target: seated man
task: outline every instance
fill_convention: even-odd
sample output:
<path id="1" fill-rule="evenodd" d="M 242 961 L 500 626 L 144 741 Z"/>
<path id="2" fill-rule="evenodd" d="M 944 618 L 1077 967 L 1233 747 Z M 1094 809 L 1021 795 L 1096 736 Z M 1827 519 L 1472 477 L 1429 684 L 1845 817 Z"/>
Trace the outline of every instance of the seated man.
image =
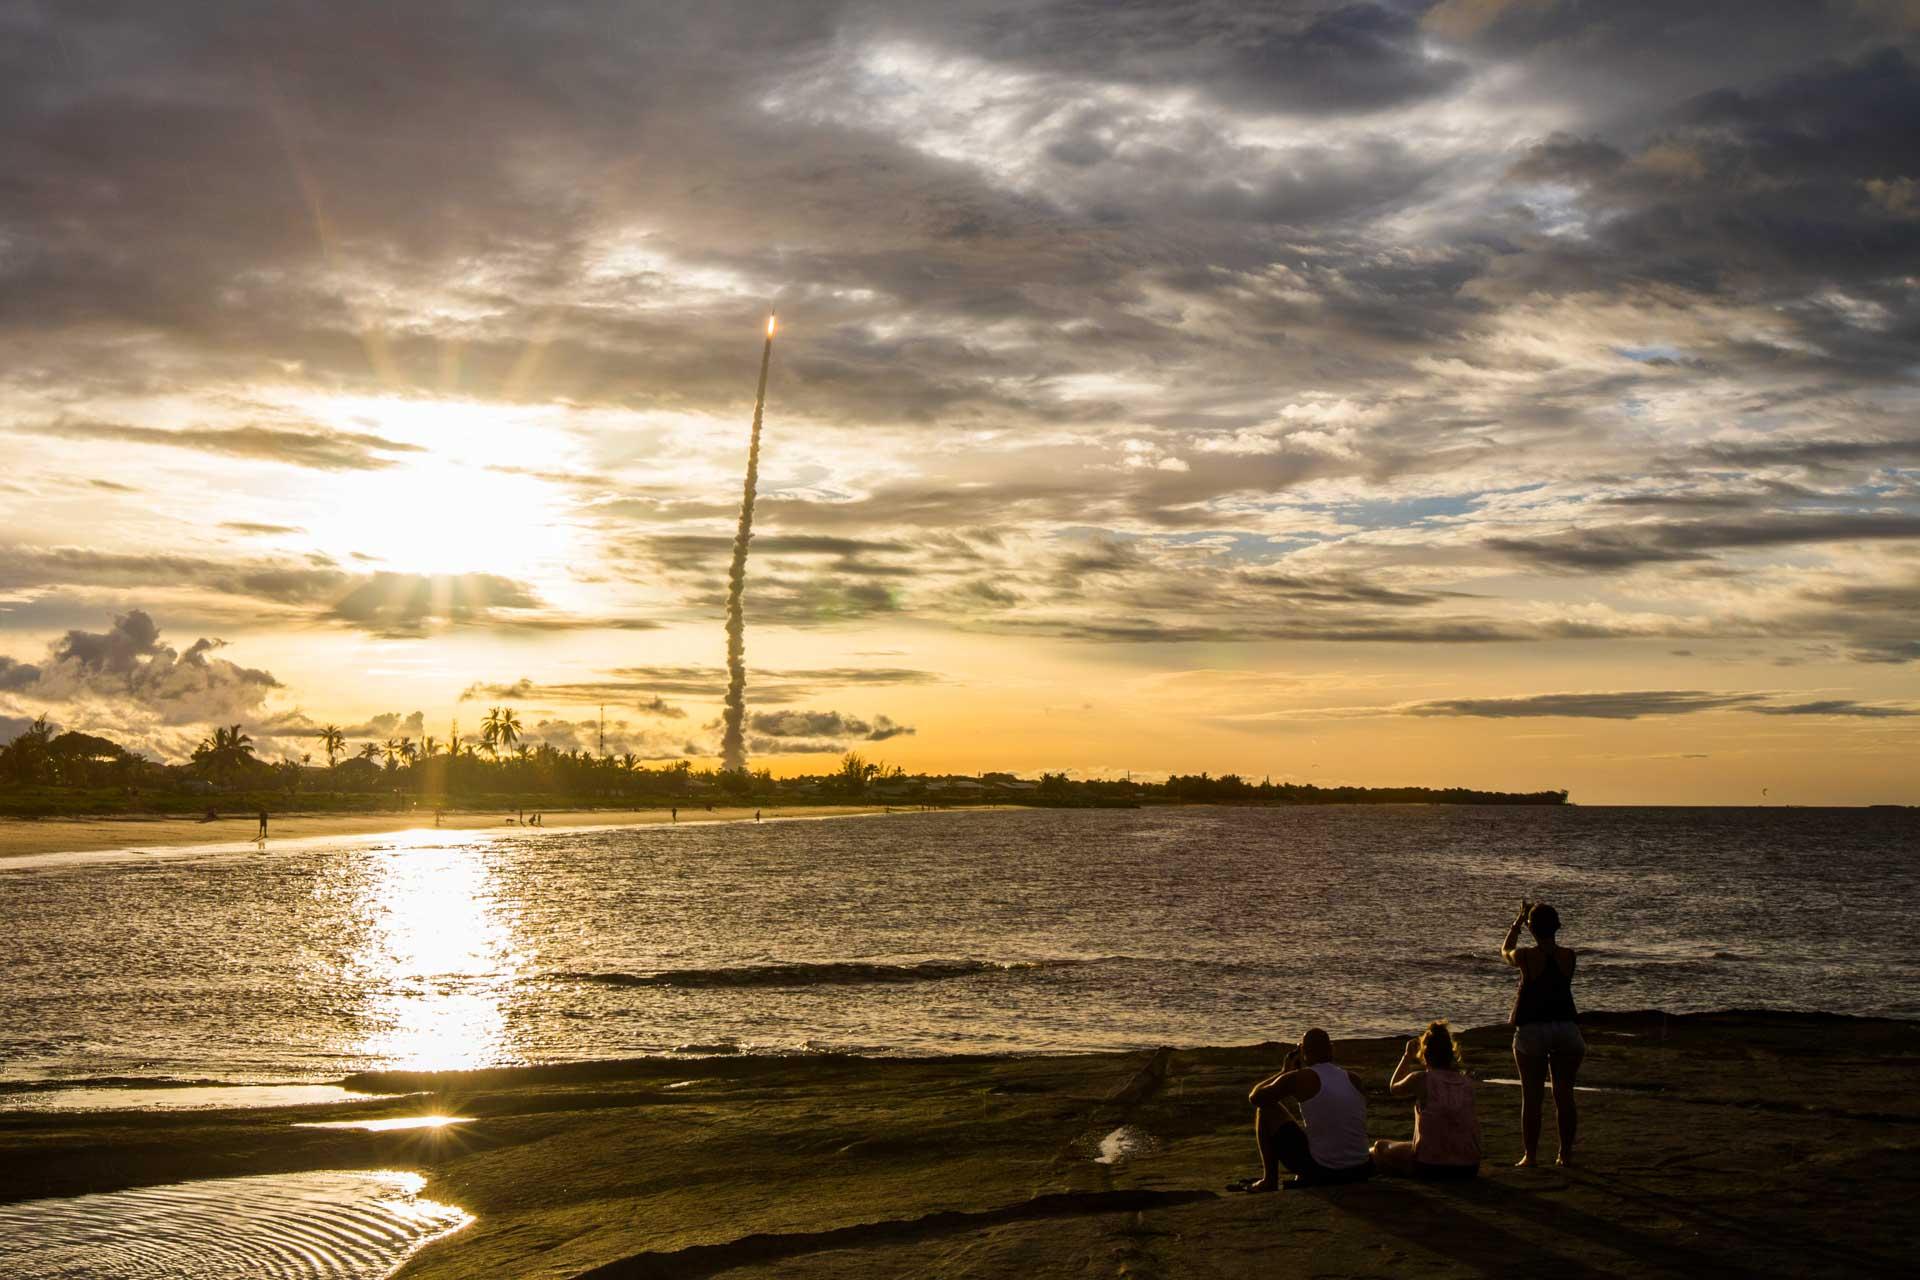
<path id="1" fill-rule="evenodd" d="M 1255 1192 L 1278 1190 L 1281 1164 L 1297 1175 L 1295 1186 L 1357 1181 L 1373 1175 L 1366 1129 L 1366 1105 L 1357 1076 L 1334 1063 L 1331 1039 L 1323 1029 L 1313 1028 L 1302 1036 L 1297 1049 L 1287 1054 L 1281 1072 L 1255 1085 L 1248 1097 L 1255 1109 L 1256 1140 L 1263 1167 L 1263 1177 L 1235 1184 L 1235 1189 Z M 1300 1117 L 1296 1120 L 1285 1104 L 1289 1101 L 1298 1103 Z"/>

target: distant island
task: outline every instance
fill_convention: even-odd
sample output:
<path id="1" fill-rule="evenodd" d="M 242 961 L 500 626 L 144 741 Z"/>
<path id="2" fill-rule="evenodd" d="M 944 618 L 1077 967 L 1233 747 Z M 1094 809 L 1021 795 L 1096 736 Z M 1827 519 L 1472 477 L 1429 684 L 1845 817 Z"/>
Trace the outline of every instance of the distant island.
<path id="1" fill-rule="evenodd" d="M 511 712 L 491 714 L 477 738 L 369 740 L 354 749 L 336 727 L 315 730 L 316 752 L 270 762 L 260 757 L 242 724 L 217 729 L 182 763 L 160 763 L 97 734 L 55 731 L 43 718 L 0 748 L 0 816 L 185 815 L 220 811 L 383 812 L 398 809 L 639 808 L 722 804 L 960 806 L 1007 804 L 1055 808 L 1123 808 L 1168 804 L 1271 806 L 1338 804 L 1564 805 L 1567 791 L 1516 793 L 1462 788 L 1321 786 L 1201 773 L 1151 781 L 1076 778 L 1048 771 L 1033 779 L 994 770 L 977 775 L 917 774 L 848 752 L 831 772 L 775 777 L 768 771 L 697 770 L 690 761 L 658 762 L 522 742 Z"/>

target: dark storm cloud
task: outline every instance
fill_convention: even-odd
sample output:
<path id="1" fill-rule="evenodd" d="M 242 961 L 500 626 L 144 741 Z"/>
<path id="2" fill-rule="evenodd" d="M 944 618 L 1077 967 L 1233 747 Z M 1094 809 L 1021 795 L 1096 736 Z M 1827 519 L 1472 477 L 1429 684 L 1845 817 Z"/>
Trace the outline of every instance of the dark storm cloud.
<path id="1" fill-rule="evenodd" d="M 1668 716 L 1737 708 L 1752 709 L 1768 695 L 1753 693 L 1719 693 L 1699 691 L 1635 691 L 1607 693 L 1566 693 L 1537 695 L 1528 697 L 1436 700 L 1404 708 L 1404 713 L 1412 716 L 1510 718 L 1555 717 L 1631 720 L 1646 716 Z"/>
<path id="2" fill-rule="evenodd" d="M 166 430 L 113 423 L 86 421 L 61 421 L 22 428 L 40 434 L 69 439 L 96 440 L 186 449 L 324 470 L 371 470 L 393 466 L 397 461 L 377 454 L 422 452 L 421 447 L 372 435 L 312 429 L 302 430 L 260 426 Z"/>

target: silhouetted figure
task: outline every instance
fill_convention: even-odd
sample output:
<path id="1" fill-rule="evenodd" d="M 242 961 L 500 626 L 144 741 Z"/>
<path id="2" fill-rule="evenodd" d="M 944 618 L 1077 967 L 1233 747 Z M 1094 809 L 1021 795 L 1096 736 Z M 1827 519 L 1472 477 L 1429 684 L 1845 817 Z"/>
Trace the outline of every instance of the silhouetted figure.
<path id="1" fill-rule="evenodd" d="M 756 808 L 754 815 L 754 821 L 757 823 L 761 821 L 761 811 Z"/>
<path id="2" fill-rule="evenodd" d="M 257 840 L 264 841 L 268 835 L 269 816 L 267 810 L 263 809 L 258 813 L 258 827 Z"/>
<path id="3" fill-rule="evenodd" d="M 675 806 L 670 808 L 670 822 L 677 823 L 677 806 Z"/>
<path id="4" fill-rule="evenodd" d="M 1544 1088 L 1550 1073 L 1558 1122 L 1559 1153 L 1555 1162 L 1563 1166 L 1572 1164 L 1577 1123 L 1575 1081 L 1587 1047 L 1576 1023 L 1577 1015 L 1571 989 L 1577 953 L 1554 942 L 1561 921 L 1552 905 L 1523 901 L 1520 913 L 1509 928 L 1501 949 L 1502 960 L 1522 971 L 1509 1022 L 1514 1026 L 1513 1053 L 1521 1080 L 1523 1154 L 1518 1167 L 1534 1166 L 1541 1126 Z M 1537 941 L 1535 947 L 1521 948 L 1516 946 L 1523 924 Z"/>
<path id="5" fill-rule="evenodd" d="M 1408 1040 L 1390 1081 L 1391 1094 L 1415 1099 L 1413 1139 L 1409 1142 L 1380 1140 L 1372 1145 L 1372 1157 L 1377 1169 L 1386 1174 L 1434 1179 L 1477 1177 L 1482 1156 L 1481 1130 L 1474 1106 L 1474 1084 L 1460 1068 L 1458 1046 L 1446 1021 L 1433 1021 L 1418 1041 Z"/>
<path id="6" fill-rule="evenodd" d="M 435 823 L 437 829 L 442 826 L 442 811 L 438 808 L 435 809 Z"/>
<path id="7" fill-rule="evenodd" d="M 1255 1135 L 1263 1172 L 1259 1179 L 1244 1179 L 1230 1185 L 1233 1190 L 1268 1193 L 1280 1188 L 1279 1169 L 1283 1165 L 1297 1176 L 1295 1185 L 1322 1185 L 1363 1180 L 1374 1173 L 1366 1135 L 1366 1105 L 1357 1076 L 1334 1063 L 1331 1039 L 1323 1029 L 1311 1028 L 1301 1038 L 1298 1048 L 1286 1054 L 1282 1071 L 1255 1085 L 1247 1097 L 1255 1109 Z M 1298 1103 L 1298 1118 L 1286 1105 Z"/>

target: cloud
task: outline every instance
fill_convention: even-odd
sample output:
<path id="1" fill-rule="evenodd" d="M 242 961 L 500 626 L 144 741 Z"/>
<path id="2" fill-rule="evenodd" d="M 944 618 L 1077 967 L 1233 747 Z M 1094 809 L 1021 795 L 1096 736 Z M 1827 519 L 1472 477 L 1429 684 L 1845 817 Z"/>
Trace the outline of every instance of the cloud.
<path id="1" fill-rule="evenodd" d="M 276 524 L 244 521 L 227 521 L 220 524 L 221 528 L 239 533 L 265 535 L 275 535 L 298 534 L 306 531 L 298 527 Z"/>
<path id="2" fill-rule="evenodd" d="M 1646 716 L 1671 716 L 1727 709 L 1750 709 L 1767 698 L 1765 694 L 1692 691 L 1634 691 L 1628 692 L 1543 694 L 1523 697 L 1433 700 L 1406 707 L 1403 714 L 1425 717 L 1462 717 L 1515 718 L 1556 717 L 1631 720 Z"/>
<path id="3" fill-rule="evenodd" d="M 726 690 L 726 670 L 722 667 L 684 666 L 640 666 L 614 669 L 611 679 L 544 683 L 524 677 L 509 683 L 474 682 L 462 691 L 461 701 L 608 703 L 633 702 L 643 714 L 671 715 L 673 709 L 664 700 L 668 696 L 717 701 Z M 943 678 L 933 671 L 893 667 L 841 667 L 837 668 L 762 669 L 750 671 L 749 700 L 758 705 L 789 703 L 838 688 L 937 683 Z"/>
<path id="4" fill-rule="evenodd" d="M 24 663 L 9 657 L 0 656 L 0 691 L 18 691 L 28 688 L 40 679 L 41 669 L 35 665 Z"/>
<path id="5" fill-rule="evenodd" d="M 884 741 L 895 737 L 915 734 L 914 727 L 898 724 L 882 714 L 870 720 L 833 711 L 784 710 L 750 714 L 747 726 L 757 734 L 764 745 L 755 749 L 778 751 L 821 750 L 837 750 L 849 740 Z M 828 743 L 823 747 L 781 746 L 808 739 Z"/>
<path id="6" fill-rule="evenodd" d="M 47 657 L 32 680 L 19 679 L 25 669 L 15 664 L 10 690 L 25 697 L 52 702 L 102 702 L 134 708 L 169 726 L 244 719 L 256 713 L 270 693 L 282 687 L 271 673 L 212 656 L 224 643 L 202 637 L 182 653 L 161 641 L 159 627 L 148 613 L 136 608 L 118 616 L 106 632 L 69 631 L 51 646 Z"/>
<path id="7" fill-rule="evenodd" d="M 64 420 L 42 424 L 26 424 L 18 429 L 66 439 L 102 441 L 177 448 L 323 470 L 373 470 L 396 465 L 396 460 L 380 454 L 423 452 L 421 446 L 372 435 L 317 429 L 294 429 L 255 425 L 235 427 L 201 427 L 172 430 L 96 421 Z"/>
<path id="8" fill-rule="evenodd" d="M 1778 716 L 1835 716 L 1865 718 L 1898 718 L 1920 716 L 1920 709 L 1888 704 L 1865 704 L 1846 699 L 1828 699 L 1808 702 L 1751 707 L 1746 709 L 1762 714 Z"/>
<path id="9" fill-rule="evenodd" d="M 4 746 L 31 727 L 34 722 L 32 717 L 16 716 L 0 713 L 0 746 Z"/>
<path id="10" fill-rule="evenodd" d="M 1580 529 L 1537 538 L 1495 537 L 1486 539 L 1486 546 L 1556 570 L 1604 572 L 1628 569 L 1642 565 L 1706 559 L 1709 551 L 1818 543 L 1920 539 L 1920 514 L 1824 514 L 1762 516 L 1746 520 L 1705 520 L 1685 523 L 1626 525 Z"/>

